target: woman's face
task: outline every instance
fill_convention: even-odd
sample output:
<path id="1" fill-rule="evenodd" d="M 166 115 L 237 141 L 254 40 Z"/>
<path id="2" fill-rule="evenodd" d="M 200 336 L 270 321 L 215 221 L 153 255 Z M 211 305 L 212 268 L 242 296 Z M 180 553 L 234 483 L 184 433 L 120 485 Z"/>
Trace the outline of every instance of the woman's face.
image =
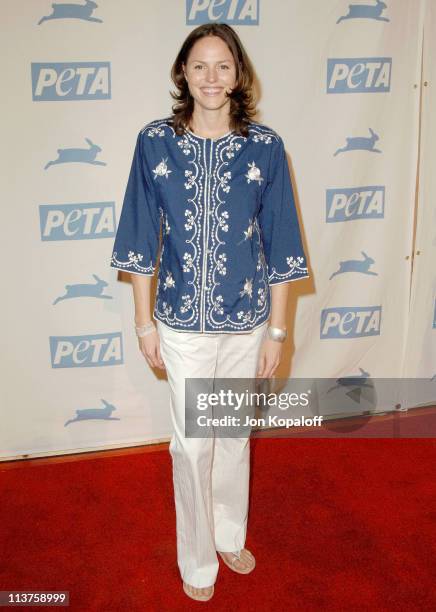
<path id="1" fill-rule="evenodd" d="M 236 68 L 232 53 L 225 42 L 217 36 L 205 36 L 197 41 L 193 46 L 188 56 L 186 64 L 183 68 L 190 92 L 194 99 L 196 104 L 206 109 L 218 109 L 230 102 L 225 93 L 232 90 L 236 82 Z"/>

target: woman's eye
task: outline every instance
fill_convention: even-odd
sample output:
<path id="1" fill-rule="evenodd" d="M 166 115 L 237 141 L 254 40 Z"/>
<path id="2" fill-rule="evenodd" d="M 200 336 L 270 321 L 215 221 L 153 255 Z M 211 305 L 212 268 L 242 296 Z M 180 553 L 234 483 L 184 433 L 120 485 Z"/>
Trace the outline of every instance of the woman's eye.
<path id="1" fill-rule="evenodd" d="M 221 65 L 221 68 L 227 70 L 229 69 L 229 66 L 227 65 Z"/>
<path id="2" fill-rule="evenodd" d="M 201 69 L 202 67 L 202 65 L 198 65 L 194 66 L 194 69 Z"/>

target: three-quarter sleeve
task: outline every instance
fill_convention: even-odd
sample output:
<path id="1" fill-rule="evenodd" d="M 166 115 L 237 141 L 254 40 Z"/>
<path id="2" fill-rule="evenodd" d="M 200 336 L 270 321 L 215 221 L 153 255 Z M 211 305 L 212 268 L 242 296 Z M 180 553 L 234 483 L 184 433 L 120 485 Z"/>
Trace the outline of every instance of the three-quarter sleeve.
<path id="1" fill-rule="evenodd" d="M 268 279 L 269 285 L 292 281 L 309 276 L 305 254 L 303 250 L 301 236 L 290 175 L 282 138 L 278 137 L 278 140 L 273 142 L 267 183 L 263 191 L 262 200 L 258 217 L 268 272 Z"/>
<path id="2" fill-rule="evenodd" d="M 152 276 L 155 272 L 158 254 L 160 227 L 160 214 L 157 195 L 143 148 L 142 134 L 139 132 L 137 139 L 120 217 L 110 262 L 110 266 L 129 272 Z"/>

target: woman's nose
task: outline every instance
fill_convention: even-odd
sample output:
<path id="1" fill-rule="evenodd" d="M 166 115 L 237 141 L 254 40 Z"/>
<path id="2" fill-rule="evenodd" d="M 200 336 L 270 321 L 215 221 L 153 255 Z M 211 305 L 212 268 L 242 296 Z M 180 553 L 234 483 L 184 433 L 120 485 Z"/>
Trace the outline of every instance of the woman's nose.
<path id="1" fill-rule="evenodd" d="M 215 68 L 209 68 L 207 72 L 207 76 L 206 78 L 208 82 L 212 82 L 216 81 L 217 77 L 217 72 Z"/>

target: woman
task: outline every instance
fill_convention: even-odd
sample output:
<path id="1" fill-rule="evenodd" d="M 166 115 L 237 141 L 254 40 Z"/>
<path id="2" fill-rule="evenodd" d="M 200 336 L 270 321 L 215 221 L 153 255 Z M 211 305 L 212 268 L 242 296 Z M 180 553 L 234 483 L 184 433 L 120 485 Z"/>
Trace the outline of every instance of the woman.
<path id="1" fill-rule="evenodd" d="M 242 575 L 253 571 L 256 562 L 252 553 L 244 548 L 248 516 L 249 437 L 190 437 L 185 435 L 185 379 L 272 377 L 280 362 L 282 342 L 286 336 L 286 310 L 288 282 L 308 276 L 283 142 L 274 130 L 251 120 L 256 113 L 252 89 L 253 69 L 236 32 L 226 24 L 207 24 L 198 26 L 188 35 L 172 67 L 172 77 L 177 89 L 172 116 L 148 123 L 139 133 L 111 260 L 112 267 L 131 272 L 135 306 L 135 325 L 141 351 L 150 366 L 166 369 L 170 390 L 170 408 L 174 432 L 170 443 L 176 511 L 178 564 L 187 596 L 204 602 L 212 597 L 219 565 L 217 551 L 227 566 Z M 157 267 L 160 228 L 162 241 L 156 298 L 153 313 L 158 328 L 150 318 L 150 279 Z"/>

